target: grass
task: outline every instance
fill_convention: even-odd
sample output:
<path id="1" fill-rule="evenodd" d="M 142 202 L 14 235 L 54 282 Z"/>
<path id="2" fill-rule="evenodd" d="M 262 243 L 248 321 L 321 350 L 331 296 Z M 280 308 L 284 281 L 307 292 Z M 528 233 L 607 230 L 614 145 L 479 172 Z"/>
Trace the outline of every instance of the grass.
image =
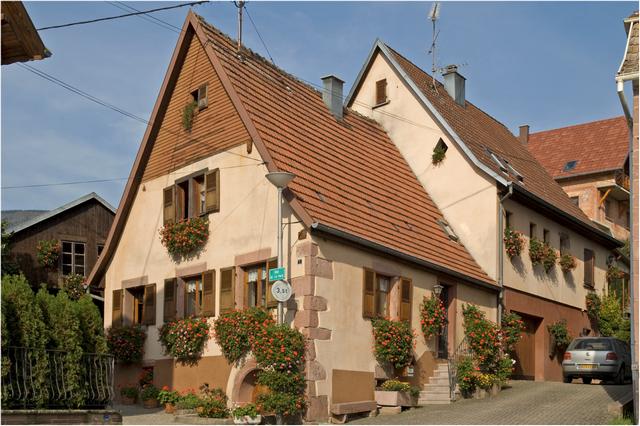
<path id="1" fill-rule="evenodd" d="M 623 416 L 617 416 L 608 423 L 611 425 L 633 425 L 634 423 L 632 418 L 631 417 Z"/>

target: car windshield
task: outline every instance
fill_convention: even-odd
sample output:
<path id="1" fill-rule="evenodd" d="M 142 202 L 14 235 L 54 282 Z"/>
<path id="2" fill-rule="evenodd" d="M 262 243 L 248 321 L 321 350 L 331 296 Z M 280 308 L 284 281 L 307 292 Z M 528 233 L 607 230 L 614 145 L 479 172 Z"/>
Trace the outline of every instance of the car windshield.
<path id="1" fill-rule="evenodd" d="M 576 339 L 567 350 L 586 350 L 603 351 L 607 351 L 611 350 L 611 341 L 607 339 Z"/>

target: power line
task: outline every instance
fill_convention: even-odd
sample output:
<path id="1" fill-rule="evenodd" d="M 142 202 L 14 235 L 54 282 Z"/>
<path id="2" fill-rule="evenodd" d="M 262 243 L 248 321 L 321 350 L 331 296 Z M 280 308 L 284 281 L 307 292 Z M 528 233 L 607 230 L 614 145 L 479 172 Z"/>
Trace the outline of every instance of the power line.
<path id="1" fill-rule="evenodd" d="M 249 19 L 261 42 L 267 53 L 272 63 L 275 65 L 275 62 L 266 44 L 257 27 L 248 10 L 245 4 L 243 7 L 246 12 Z"/>
<path id="2" fill-rule="evenodd" d="M 146 16 L 144 15 L 138 15 L 139 18 L 162 28 L 179 34 L 181 31 L 181 29 L 167 22 L 155 17 L 151 15 Z M 139 10 L 122 2 L 118 1 L 108 1 L 109 4 L 124 11 L 143 12 Z"/>
<path id="3" fill-rule="evenodd" d="M 126 17 L 141 15 L 145 15 L 150 13 L 184 7 L 185 6 L 190 6 L 197 5 L 208 2 L 208 0 L 201 1 L 186 3 L 182 3 L 177 5 L 143 11 L 139 11 L 131 13 L 120 15 L 89 20 L 84 21 L 80 21 L 57 25 L 45 27 L 38 28 L 37 31 L 42 31 L 50 29 L 64 28 L 74 26 L 87 24 L 123 18 Z"/>

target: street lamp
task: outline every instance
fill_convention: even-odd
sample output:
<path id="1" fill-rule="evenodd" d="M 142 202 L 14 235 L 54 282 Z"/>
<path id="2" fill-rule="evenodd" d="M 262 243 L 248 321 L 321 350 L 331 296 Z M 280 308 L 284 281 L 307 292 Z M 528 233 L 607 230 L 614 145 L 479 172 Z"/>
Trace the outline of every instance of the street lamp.
<path id="1" fill-rule="evenodd" d="M 282 172 L 270 172 L 264 176 L 278 189 L 278 216 L 277 221 L 278 225 L 277 230 L 277 235 L 278 239 L 277 244 L 277 264 L 278 268 L 281 268 L 283 263 L 283 241 L 282 218 L 282 194 L 283 190 L 295 177 L 294 173 Z M 282 324 L 284 321 L 284 309 L 283 302 L 278 301 L 278 324 Z"/>

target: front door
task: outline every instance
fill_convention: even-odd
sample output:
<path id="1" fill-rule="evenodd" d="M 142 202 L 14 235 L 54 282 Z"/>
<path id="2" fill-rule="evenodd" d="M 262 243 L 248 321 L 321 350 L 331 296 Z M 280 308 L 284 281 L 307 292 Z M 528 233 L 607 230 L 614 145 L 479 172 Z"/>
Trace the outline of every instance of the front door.
<path id="1" fill-rule="evenodd" d="M 437 338 L 437 357 L 440 359 L 448 359 L 448 321 L 439 334 Z M 440 298 L 445 308 L 446 312 L 445 317 L 448 318 L 449 300 L 449 296 L 448 287 L 444 286 L 441 292 Z"/>
<path id="2" fill-rule="evenodd" d="M 536 318 L 520 314 L 524 323 L 524 330 L 520 339 L 515 346 L 514 355 L 515 361 L 513 377 L 516 378 L 528 380 L 535 380 L 535 334 L 540 321 Z"/>

